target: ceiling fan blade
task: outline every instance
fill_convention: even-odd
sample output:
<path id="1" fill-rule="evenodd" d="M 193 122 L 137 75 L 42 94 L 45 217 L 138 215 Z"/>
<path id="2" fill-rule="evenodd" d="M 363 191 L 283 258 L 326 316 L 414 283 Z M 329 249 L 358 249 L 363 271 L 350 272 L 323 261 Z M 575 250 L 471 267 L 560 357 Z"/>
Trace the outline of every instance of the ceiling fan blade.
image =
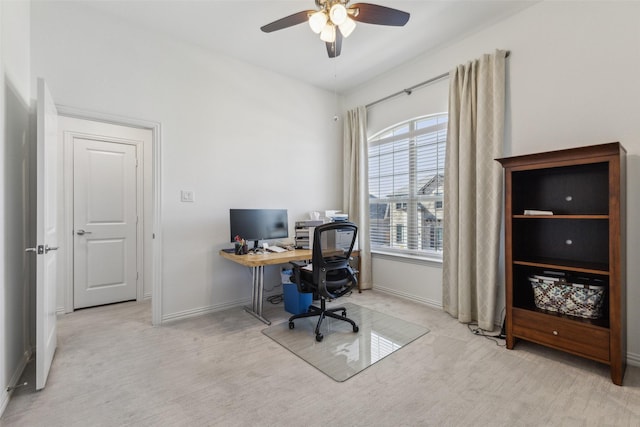
<path id="1" fill-rule="evenodd" d="M 330 42 L 326 42 L 327 53 L 328 53 L 329 58 L 334 58 L 340 55 L 343 36 L 342 35 L 338 29 L 336 29 L 336 37 L 335 42 L 331 43 Z"/>
<path id="2" fill-rule="evenodd" d="M 347 9 L 356 11 L 353 15 L 350 14 L 351 18 L 360 22 L 372 24 L 394 26 L 404 26 L 408 21 L 410 17 L 410 14 L 399 10 L 378 5 L 366 3 L 356 3 Z"/>
<path id="3" fill-rule="evenodd" d="M 310 13 L 316 12 L 312 10 L 310 11 L 303 11 L 293 14 L 270 23 L 261 27 L 262 32 L 268 33 L 279 30 L 294 26 L 307 21 Z"/>

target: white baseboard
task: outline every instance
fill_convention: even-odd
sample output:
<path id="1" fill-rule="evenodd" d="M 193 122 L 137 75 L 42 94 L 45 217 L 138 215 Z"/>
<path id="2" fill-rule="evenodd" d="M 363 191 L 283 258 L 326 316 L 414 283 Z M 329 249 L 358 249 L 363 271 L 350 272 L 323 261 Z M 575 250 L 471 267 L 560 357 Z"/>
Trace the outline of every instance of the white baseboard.
<path id="1" fill-rule="evenodd" d="M 631 353 L 627 353 L 627 363 L 628 365 L 636 367 L 640 367 L 640 354 Z"/>
<path id="2" fill-rule="evenodd" d="M 208 314 L 236 307 L 242 306 L 251 305 L 251 299 L 245 299 L 245 300 L 230 302 L 223 304 L 204 307 L 167 314 L 162 316 L 162 323 L 182 319 Z"/>
<path id="3" fill-rule="evenodd" d="M 13 391 L 7 391 L 7 387 L 13 387 L 17 384 L 25 369 L 28 363 L 31 358 L 32 354 L 31 350 L 27 350 L 24 354 L 22 359 L 16 368 L 10 380 L 6 386 L 0 392 L 0 417 L 2 416 L 10 400 Z"/>
<path id="4" fill-rule="evenodd" d="M 7 389 L 4 389 L 0 391 L 0 417 L 3 415 L 4 411 L 8 405 L 9 401 L 9 393 L 5 390 Z"/>
<path id="5" fill-rule="evenodd" d="M 213 313 L 233 308 L 246 306 L 251 307 L 252 303 L 251 299 L 244 299 L 206 307 L 202 307 L 195 309 L 172 313 L 162 316 L 162 324 L 166 321 L 172 321 L 202 315 Z M 263 302 L 270 296 L 282 294 L 282 284 L 277 284 L 268 289 L 264 288 Z"/>
<path id="6" fill-rule="evenodd" d="M 400 297 L 416 302 L 427 305 L 434 308 L 442 310 L 443 309 L 442 302 L 425 298 L 421 298 L 414 295 L 398 291 L 394 289 L 374 285 L 373 289 L 381 292 Z"/>

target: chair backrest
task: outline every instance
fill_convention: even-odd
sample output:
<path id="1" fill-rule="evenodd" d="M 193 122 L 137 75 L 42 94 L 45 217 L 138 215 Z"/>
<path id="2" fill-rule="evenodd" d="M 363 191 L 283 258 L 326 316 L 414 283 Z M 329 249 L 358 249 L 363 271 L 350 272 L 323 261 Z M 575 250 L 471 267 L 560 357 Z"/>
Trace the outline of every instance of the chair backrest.
<path id="1" fill-rule="evenodd" d="M 328 298 L 336 298 L 344 294 L 357 284 L 357 279 L 353 270 L 350 265 L 351 254 L 357 237 L 357 226 L 350 222 L 333 222 L 317 226 L 314 231 L 312 253 L 313 281 L 321 295 Z"/>

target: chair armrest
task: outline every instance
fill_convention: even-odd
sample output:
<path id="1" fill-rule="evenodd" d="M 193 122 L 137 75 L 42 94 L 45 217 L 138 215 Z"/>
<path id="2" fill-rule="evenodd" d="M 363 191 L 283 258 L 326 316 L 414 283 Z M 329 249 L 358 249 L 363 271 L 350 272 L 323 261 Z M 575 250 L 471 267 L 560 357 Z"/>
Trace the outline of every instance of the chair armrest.
<path id="1" fill-rule="evenodd" d="M 307 265 L 308 265 L 308 263 L 303 261 L 290 261 L 290 265 L 291 263 L 294 267 L 295 268 L 301 268 Z"/>
<path id="2" fill-rule="evenodd" d="M 318 292 L 325 297 L 331 299 L 336 299 L 350 292 L 353 287 L 357 286 L 358 281 L 353 269 L 348 265 L 346 269 L 348 273 L 348 277 L 338 281 L 332 281 L 331 283 L 335 285 L 341 286 L 343 287 L 334 293 L 329 290 L 327 286 L 327 272 L 332 270 L 330 269 L 322 269 L 320 275 L 320 280 L 318 284 Z M 340 271 L 343 268 L 339 268 Z"/>

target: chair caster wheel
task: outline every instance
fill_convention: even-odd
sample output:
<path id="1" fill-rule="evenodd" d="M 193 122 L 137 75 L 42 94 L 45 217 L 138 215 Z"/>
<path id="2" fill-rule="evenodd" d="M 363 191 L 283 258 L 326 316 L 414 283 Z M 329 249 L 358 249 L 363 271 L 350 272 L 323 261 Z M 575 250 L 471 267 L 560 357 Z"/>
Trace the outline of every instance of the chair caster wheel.
<path id="1" fill-rule="evenodd" d="M 294 326 L 294 322 L 290 321 L 289 324 L 289 329 L 294 329 L 295 325 Z"/>
<path id="2" fill-rule="evenodd" d="M 360 330 L 359 329 L 358 326 L 353 326 L 353 332 L 356 333 Z"/>
<path id="3" fill-rule="evenodd" d="M 321 342 L 323 339 L 323 335 L 321 334 L 317 334 L 316 336 L 316 340 L 317 342 Z"/>

